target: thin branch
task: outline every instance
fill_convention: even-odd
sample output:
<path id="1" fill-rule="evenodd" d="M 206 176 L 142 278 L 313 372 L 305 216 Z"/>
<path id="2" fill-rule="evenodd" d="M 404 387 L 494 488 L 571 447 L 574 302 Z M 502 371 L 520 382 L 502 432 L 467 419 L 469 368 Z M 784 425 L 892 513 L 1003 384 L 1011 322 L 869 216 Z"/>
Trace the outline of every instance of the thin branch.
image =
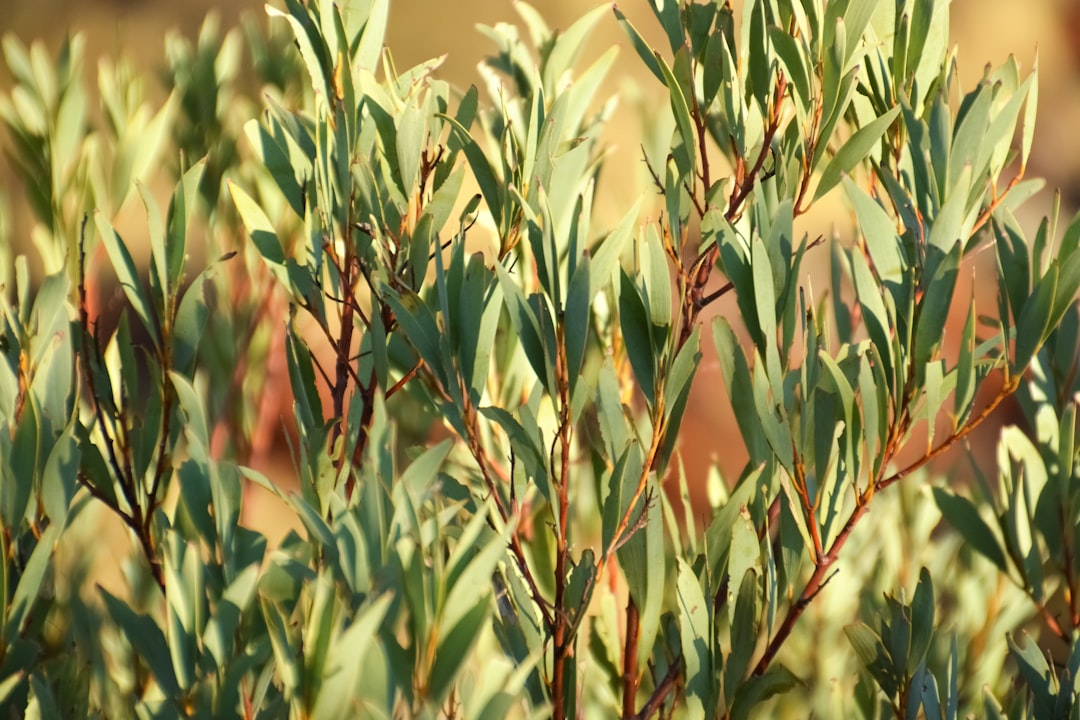
<path id="1" fill-rule="evenodd" d="M 628 596 L 625 614 L 626 632 L 623 647 L 622 702 L 622 712 L 621 717 L 625 720 L 635 717 L 635 702 L 640 679 L 637 669 L 637 661 L 638 635 L 640 628 L 639 610 L 632 598 Z"/>
<path id="2" fill-rule="evenodd" d="M 649 161 L 648 160 L 644 146 L 640 144 L 642 155 L 642 159 L 660 195 L 664 195 L 666 191 L 663 183 Z"/>
<path id="3" fill-rule="evenodd" d="M 416 365 L 415 365 L 387 390 L 385 394 L 386 398 L 390 398 L 407 384 L 411 380 L 415 377 L 423 364 L 423 360 L 419 360 Z"/>
<path id="4" fill-rule="evenodd" d="M 654 690 L 649 699 L 639 712 L 634 716 L 634 720 L 646 720 L 658 711 L 667 696 L 676 686 L 682 666 L 682 657 L 680 656 L 671 663 L 666 673 Z"/>
<path id="5" fill-rule="evenodd" d="M 734 283 L 729 281 L 712 293 L 702 298 L 699 305 L 703 308 L 714 302 L 734 289 Z"/>
<path id="6" fill-rule="evenodd" d="M 764 673 L 808 606 L 835 574 L 827 574 L 858 522 L 869 510 L 873 490 L 880 491 L 908 476 L 955 445 L 988 418 L 995 408 L 1019 386 L 1018 378 L 1012 378 L 983 410 L 947 440 L 907 467 L 871 485 L 863 501 L 858 503 L 826 554 L 820 560 L 799 597 L 789 608 L 784 619 L 755 668 L 754 674 L 759 676 Z M 1058 624 L 1047 614 L 1043 614 L 1051 629 Z M 894 449 L 890 443 L 890 454 Z"/>
<path id="7" fill-rule="evenodd" d="M 922 467 L 932 460 L 950 449 L 963 439 L 985 421 L 1001 403 L 1015 391 L 1019 385 L 1018 376 L 1009 380 L 994 398 L 985 406 L 981 412 L 937 447 L 927 453 L 907 467 L 898 471 L 876 483 L 876 490 L 882 490 L 901 480 Z"/>

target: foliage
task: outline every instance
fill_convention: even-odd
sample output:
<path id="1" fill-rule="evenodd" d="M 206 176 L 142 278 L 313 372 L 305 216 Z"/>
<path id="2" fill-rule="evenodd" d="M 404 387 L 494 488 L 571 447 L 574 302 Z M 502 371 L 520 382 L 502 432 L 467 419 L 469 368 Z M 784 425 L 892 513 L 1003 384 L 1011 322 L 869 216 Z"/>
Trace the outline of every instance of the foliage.
<path id="1" fill-rule="evenodd" d="M 1041 186 L 1023 178 L 1034 135 L 1037 80 L 1011 60 L 961 89 L 943 0 L 804 2 L 650 3 L 663 42 L 654 49 L 619 7 L 613 14 L 669 102 L 641 148 L 659 210 L 642 200 L 604 227 L 606 124 L 617 106 L 604 92 L 615 49 L 581 63 L 591 31 L 611 18 L 605 5 L 558 32 L 520 2 L 521 24 L 480 28 L 496 48 L 481 68 L 485 87 L 459 91 L 438 77 L 437 59 L 400 72 L 383 46 L 390 2 L 284 2 L 269 25 L 225 33 L 210 18 L 196 44 L 170 35 L 164 72 L 169 98 L 154 109 L 131 62 L 101 63 L 95 96 L 84 85 L 78 37 L 53 58 L 8 36 L 3 53 L 14 84 L 0 100 L 9 153 L 33 211 L 41 280 L 20 256 L 2 296 L 0 350 L 0 707 L 26 715 L 314 717 L 748 717 L 753 713 L 865 717 L 1080 717 L 1080 476 L 1076 442 L 1080 219 L 1059 228 L 1057 207 L 1029 241 L 1016 212 Z M 748 460 L 734 481 L 686 476 L 678 440 L 691 395 L 722 403 L 720 389 L 693 380 L 714 349 Z M 959 445 L 1015 392 L 1027 424 L 1002 431 L 995 479 L 977 468 L 970 486 L 927 474 L 930 461 Z M 103 509 L 123 522 L 131 550 L 119 589 L 101 587 L 89 552 Z M 247 491 L 259 486 L 281 498 L 298 524 L 276 548 L 241 519 Z M 850 240 L 807 236 L 802 215 L 842 189 L 856 225 Z M 279 487 L 261 472 L 281 408 L 288 408 L 296 492 Z M 996 307 L 958 296 L 982 253 L 978 282 L 995 277 Z M 143 205 L 146 261 L 120 233 L 132 203 Z M 101 265 L 109 266 L 124 299 L 117 319 L 104 312 Z M 958 345 L 947 331 L 951 312 L 966 303 Z M 154 188 L 163 173 L 176 185 L 164 208 Z M 286 379 L 292 399 L 275 406 L 275 378 Z M 690 488 L 709 485 L 710 506 L 692 503 Z M 734 293 L 732 316 L 715 313 L 717 300 Z M 259 102 L 243 77 L 263 83 Z"/>

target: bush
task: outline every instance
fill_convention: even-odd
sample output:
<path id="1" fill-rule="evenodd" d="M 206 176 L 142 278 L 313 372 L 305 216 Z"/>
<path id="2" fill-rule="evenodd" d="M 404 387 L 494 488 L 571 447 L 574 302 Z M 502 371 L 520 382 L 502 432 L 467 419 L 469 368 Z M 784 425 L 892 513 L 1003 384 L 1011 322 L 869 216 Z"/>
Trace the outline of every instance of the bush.
<path id="1" fill-rule="evenodd" d="M 652 3 L 663 47 L 654 50 L 618 7 L 613 13 L 670 104 L 640 144 L 658 211 L 645 196 L 608 227 L 598 221 L 606 194 L 604 128 L 615 107 L 603 90 L 614 52 L 579 67 L 589 34 L 612 10 L 600 6 L 560 33 L 519 2 L 523 25 L 482 28 L 496 48 L 482 68 L 487 90 L 459 92 L 437 78 L 437 60 L 400 72 L 382 46 L 390 2 L 285 2 L 266 33 L 253 23 L 225 34 L 209 19 L 197 43 L 167 38 L 168 100 L 154 109 L 131 63 L 101 64 L 95 96 L 84 87 L 78 37 L 50 61 L 43 47 L 3 41 L 13 87 L 0 101 L 11 157 L 34 213 L 39 282 L 25 258 L 5 259 L 0 344 L 0 700 L 5 716 L 594 717 L 904 716 L 1078 717 L 1080 482 L 1076 435 L 1080 219 L 1059 230 L 1057 206 L 1029 241 L 1015 215 L 1041 184 L 1023 179 L 1033 136 L 1037 83 L 1011 60 L 961 90 L 943 1 L 750 2 L 738 16 L 727 3 Z M 680 432 L 690 394 L 731 401 L 747 460 L 737 479 L 688 476 L 681 461 Z M 930 461 L 959 445 L 1015 392 L 1025 423 L 1001 432 L 995 471 L 965 484 L 927 473 Z M 130 553 L 119 592 L 106 591 L 92 563 L 99 508 L 123 521 Z M 278 494 L 301 525 L 274 548 L 241 517 L 247 486 Z M 848 241 L 805 235 L 803 214 L 842 189 L 856 227 Z M 288 440 L 298 491 L 288 492 L 260 473 L 281 409 L 291 411 Z M 145 211 L 146 263 L 119 234 L 136 190 Z M 984 250 L 978 284 L 993 274 L 997 302 L 987 308 L 964 283 Z M 693 380 L 714 347 L 727 391 Z M 153 188 L 171 172 L 175 187 L 164 213 Z M 105 290 L 115 274 L 123 309 L 111 318 Z M 253 71 L 263 86 L 257 102 L 243 79 Z M 730 316 L 714 311 L 726 295 L 735 297 Z M 292 395 L 283 402 L 274 378 L 286 378 Z"/>

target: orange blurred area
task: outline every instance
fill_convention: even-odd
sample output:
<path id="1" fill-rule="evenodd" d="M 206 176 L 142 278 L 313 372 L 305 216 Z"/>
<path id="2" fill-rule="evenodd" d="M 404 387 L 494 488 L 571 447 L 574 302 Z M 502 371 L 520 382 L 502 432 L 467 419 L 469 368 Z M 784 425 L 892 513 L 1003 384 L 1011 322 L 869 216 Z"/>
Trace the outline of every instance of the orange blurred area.
<path id="1" fill-rule="evenodd" d="M 1028 176 L 1044 176 L 1050 188 L 1061 187 L 1067 208 L 1080 202 L 1080 157 L 1073 123 L 1080 114 L 1080 5 L 1073 0 L 953 0 L 952 11 L 953 41 L 959 45 L 960 75 L 965 89 L 977 83 L 987 62 L 998 64 L 1014 53 L 1027 73 L 1038 53 L 1041 112 Z M 66 33 L 82 32 L 87 39 L 86 70 L 91 81 L 98 56 L 127 54 L 149 72 L 163 65 L 163 36 L 173 27 L 186 37 L 195 37 L 206 12 L 217 11 L 226 29 L 251 12 L 268 22 L 256 0 L 166 2 L 148 0 L 9 0 L 0 14 L 0 34 L 13 33 L 27 43 L 40 37 L 53 53 Z M 459 88 L 480 80 L 475 68 L 492 46 L 475 28 L 477 23 L 518 22 L 518 15 L 510 1 L 436 2 L 432 0 L 397 0 L 392 6 L 387 44 L 399 69 L 446 54 L 440 75 Z M 585 63 L 613 44 L 620 46 L 620 54 L 606 85 L 608 94 L 619 92 L 624 96 L 609 129 L 610 152 L 602 179 L 596 215 L 603 224 L 622 216 L 639 197 L 641 109 L 666 107 L 659 85 L 648 75 L 612 16 L 591 38 Z M 711 343 L 705 343 L 706 351 L 683 427 L 681 449 L 688 477 L 702 498 L 708 467 L 715 462 L 730 482 L 745 460 Z M 267 535 L 271 545 L 276 545 L 297 520 L 276 497 L 261 489 L 249 491 L 244 521 Z M 800 221 L 801 231 L 814 236 L 848 232 L 851 221 L 838 192 Z M 28 248 L 30 213 L 23 208 L 7 160 L 0 160 L 0 183 L 12 206 L 11 236 L 16 248 Z M 553 28 L 565 27 L 594 4 L 565 0 L 537 0 L 534 5 Z M 280 438 L 260 469 L 286 485 L 292 468 L 287 443 Z M 620 8 L 652 39 L 660 36 L 643 0 L 625 0 Z M 965 305 L 977 285 L 973 273 L 993 274 L 993 257 L 986 252 L 981 270 L 968 268 L 968 281 L 957 289 L 957 305 Z M 990 447 L 1008 410 L 974 436 L 972 442 L 987 449 L 976 453 L 992 459 Z M 827 251 L 822 250 L 809 269 L 819 299 L 828 287 L 820 271 L 827 268 Z M 955 345 L 965 308 L 957 307 L 945 343 Z M 736 315 L 733 296 L 713 305 L 710 312 Z M 976 298 L 982 307 L 993 307 L 992 287 Z M 11 78 L 0 68 L 0 90 L 6 90 Z M 1049 192 L 1044 192 L 1038 208 L 1049 206 Z M 1022 218 L 1033 230 L 1036 216 Z M 121 528 L 110 529 L 119 538 Z"/>

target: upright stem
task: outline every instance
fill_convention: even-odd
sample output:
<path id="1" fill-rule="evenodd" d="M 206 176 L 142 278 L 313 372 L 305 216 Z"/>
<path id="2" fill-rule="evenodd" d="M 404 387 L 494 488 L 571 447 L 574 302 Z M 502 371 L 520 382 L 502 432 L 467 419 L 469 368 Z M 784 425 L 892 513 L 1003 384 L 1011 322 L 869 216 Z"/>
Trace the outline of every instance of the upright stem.
<path id="1" fill-rule="evenodd" d="M 626 621 L 626 631 L 623 652 L 623 674 L 622 678 L 623 688 L 622 719 L 629 720 L 636 715 L 635 702 L 640 680 L 637 669 L 638 660 L 637 654 L 640 620 L 639 610 L 632 598 L 628 598 L 625 617 Z"/>
<path id="2" fill-rule="evenodd" d="M 565 662 L 574 641 L 573 634 L 568 627 L 570 609 L 566 607 L 566 593 L 569 552 L 569 470 L 572 427 L 570 412 L 569 382 L 565 340 L 562 321 L 556 329 L 556 340 L 557 352 L 555 374 L 558 387 L 560 422 L 557 436 L 552 445 L 552 470 L 557 472 L 558 508 L 558 521 L 556 529 L 556 555 L 554 608 L 552 689 L 553 719 L 558 720 L 565 718 Z M 558 464 L 555 455 L 557 446 L 559 450 Z"/>

